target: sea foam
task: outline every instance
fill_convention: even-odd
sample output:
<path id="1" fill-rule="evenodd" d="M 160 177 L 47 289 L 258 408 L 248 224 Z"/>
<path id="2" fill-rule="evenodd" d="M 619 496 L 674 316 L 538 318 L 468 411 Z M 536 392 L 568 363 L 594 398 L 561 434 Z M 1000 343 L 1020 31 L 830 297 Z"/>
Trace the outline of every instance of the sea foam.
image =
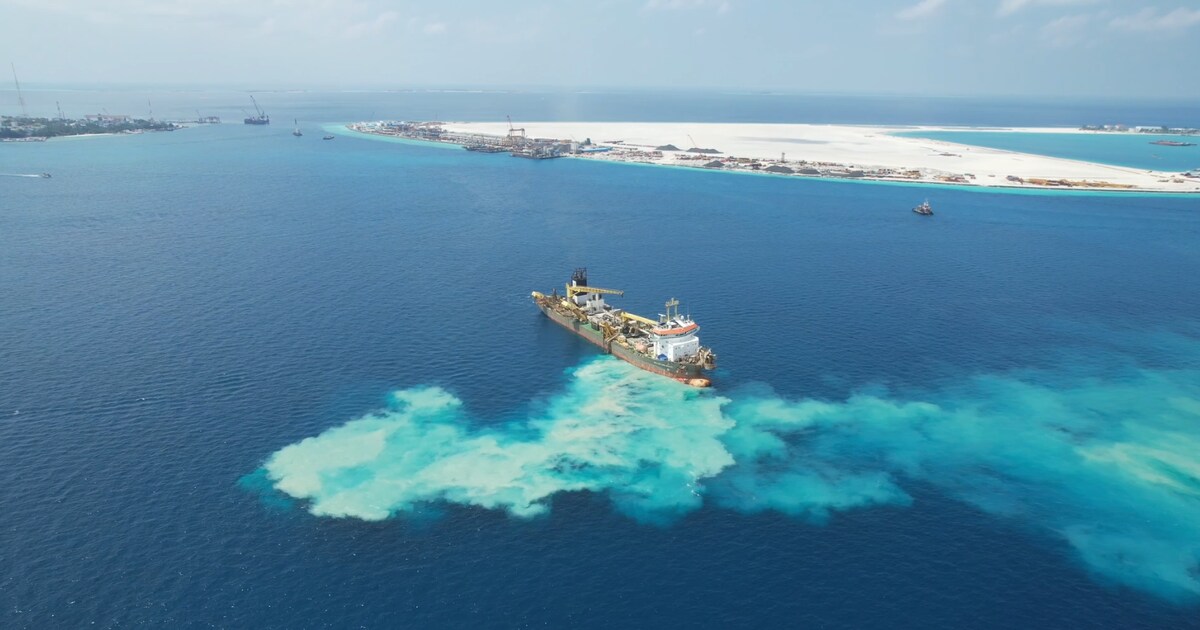
<path id="1" fill-rule="evenodd" d="M 1193 370 L 1139 370 L 1110 381 L 1034 373 L 972 377 L 921 394 L 857 395 L 843 401 L 789 400 L 762 388 L 725 394 L 688 388 L 605 356 L 574 369 L 563 391 L 546 400 L 541 411 L 522 421 L 490 426 L 470 417 L 459 399 L 437 387 L 395 391 L 388 407 L 277 451 L 263 465 L 266 477 L 278 491 L 305 502 L 314 515 L 378 520 L 413 512 L 430 503 L 449 503 L 503 510 L 519 518 L 545 514 L 555 493 L 586 490 L 607 495 L 618 510 L 641 522 L 666 524 L 706 504 L 747 513 L 771 510 L 822 523 L 837 511 L 880 505 L 909 505 L 912 500 L 903 487 L 911 479 L 934 484 L 950 496 L 1063 541 L 1099 577 L 1175 599 L 1200 599 L 1200 372 Z"/>

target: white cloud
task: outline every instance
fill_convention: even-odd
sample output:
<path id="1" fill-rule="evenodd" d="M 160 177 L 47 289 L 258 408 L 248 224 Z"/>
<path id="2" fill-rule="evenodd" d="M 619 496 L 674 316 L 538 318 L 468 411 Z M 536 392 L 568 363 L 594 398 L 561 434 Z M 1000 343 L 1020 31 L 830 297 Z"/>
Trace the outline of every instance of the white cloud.
<path id="1" fill-rule="evenodd" d="M 998 16 L 1006 16 L 1011 15 L 1027 7 L 1046 6 L 1067 6 L 1093 4 L 1103 0 L 1002 0 L 997 10 Z"/>
<path id="2" fill-rule="evenodd" d="M 345 28 L 344 35 L 348 37 L 359 37 L 364 35 L 377 33 L 382 31 L 397 20 L 400 15 L 394 11 L 385 11 L 371 18 L 351 24 Z"/>
<path id="3" fill-rule="evenodd" d="M 896 17 L 903 20 L 910 20 L 922 18 L 931 15 L 941 8 L 948 0 L 921 0 L 916 4 L 908 7 L 897 12 Z"/>
<path id="4" fill-rule="evenodd" d="M 425 34 L 436 35 L 445 33 L 447 29 L 447 25 L 443 22 L 432 22 L 425 25 L 422 30 Z"/>
<path id="5" fill-rule="evenodd" d="M 642 9 L 650 11 L 657 10 L 675 10 L 708 8 L 709 7 L 715 8 L 718 13 L 726 13 L 732 9 L 731 4 L 729 0 L 648 0 Z"/>
<path id="6" fill-rule="evenodd" d="M 1092 19 L 1090 15 L 1071 15 L 1058 18 L 1044 25 L 1040 30 L 1040 35 L 1042 39 L 1053 46 L 1066 47 L 1078 44 L 1086 39 L 1086 27 L 1091 23 Z"/>
<path id="7" fill-rule="evenodd" d="M 243 0 L 115 0 L 101 4 L 90 0 L 0 0 L 0 7 L 10 6 L 49 13 L 61 20 L 80 20 L 107 27 L 126 26 L 134 28 L 155 30 L 177 26 L 192 32 L 203 28 L 227 34 L 233 30 L 249 30 L 258 35 L 287 36 L 338 36 L 357 37 L 381 33 L 389 25 L 397 21 L 399 14 L 377 0 L 271 0 L 267 2 L 247 2 Z"/>
<path id="8" fill-rule="evenodd" d="M 1111 27 L 1121 30 L 1149 32 L 1174 31 L 1181 30 L 1200 24 L 1200 9 L 1189 9 L 1181 7 L 1169 12 L 1160 13 L 1158 9 L 1152 8 L 1146 8 L 1136 14 L 1114 17 L 1110 22 Z"/>

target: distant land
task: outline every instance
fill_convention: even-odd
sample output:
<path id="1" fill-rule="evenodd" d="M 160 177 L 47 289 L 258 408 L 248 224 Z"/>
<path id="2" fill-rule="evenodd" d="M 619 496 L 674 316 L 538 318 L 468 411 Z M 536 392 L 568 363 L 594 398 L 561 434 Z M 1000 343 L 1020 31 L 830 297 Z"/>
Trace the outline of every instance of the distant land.
<path id="1" fill-rule="evenodd" d="M 350 124 L 348 128 L 363 133 L 463 145 L 466 149 L 490 153 L 509 152 L 517 157 L 536 158 L 571 157 L 728 171 L 757 172 L 780 175 L 1005 188 L 1074 189 L 1143 192 L 1200 193 L 1200 171 L 1173 172 L 1142 169 L 898 135 L 902 132 L 951 130 L 939 127 L 732 123 L 592 122 L 529 122 L 516 129 L 502 122 L 379 122 Z M 1090 133 L 1077 128 L 992 128 L 987 131 L 1037 133 Z"/>
<path id="2" fill-rule="evenodd" d="M 134 119 L 127 116 L 100 114 L 79 119 L 0 116 L 0 141 L 37 141 L 54 137 L 124 133 L 137 133 L 147 131 L 172 131 L 182 127 L 178 124 L 170 122 L 140 119 Z"/>

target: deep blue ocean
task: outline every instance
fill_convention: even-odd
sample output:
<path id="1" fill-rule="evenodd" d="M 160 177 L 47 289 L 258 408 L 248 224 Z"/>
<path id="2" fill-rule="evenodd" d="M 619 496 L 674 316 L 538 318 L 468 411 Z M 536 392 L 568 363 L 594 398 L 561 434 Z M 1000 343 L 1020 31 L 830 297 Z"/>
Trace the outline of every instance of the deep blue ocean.
<path id="1" fill-rule="evenodd" d="M 635 104 L 610 95 L 449 94 L 307 94 L 261 99 L 277 123 L 265 128 L 228 124 L 164 133 L 0 145 L 0 174 L 53 173 L 53 178 L 0 177 L 0 628 L 916 627 L 1200 628 L 1200 198 L 1111 194 L 1025 194 L 749 176 L 569 160 L 535 161 L 324 133 L 338 121 L 372 118 L 523 118 L 635 119 Z M 1195 107 L 1137 104 L 1071 106 L 858 98 L 714 96 L 698 107 L 676 95 L 640 95 L 646 119 L 742 120 L 1027 125 L 1135 120 L 1194 125 Z M 527 296 L 561 286 L 575 266 L 588 266 L 593 284 L 626 290 L 619 304 L 652 316 L 667 298 L 678 297 L 721 358 L 713 390 L 692 390 L 604 357 L 541 316 Z M 131 93 L 86 91 L 72 101 L 119 111 Z M 155 95 L 156 110 L 208 109 L 177 93 Z M 908 209 L 928 196 L 938 215 L 922 219 Z M 306 135 L 292 138 L 290 118 L 299 118 Z"/>

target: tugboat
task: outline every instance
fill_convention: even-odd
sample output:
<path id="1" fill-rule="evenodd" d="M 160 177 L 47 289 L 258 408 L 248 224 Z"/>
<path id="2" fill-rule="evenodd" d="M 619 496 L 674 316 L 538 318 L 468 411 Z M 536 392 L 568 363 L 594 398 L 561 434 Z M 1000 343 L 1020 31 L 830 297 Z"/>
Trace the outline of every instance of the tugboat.
<path id="1" fill-rule="evenodd" d="M 917 214 L 924 216 L 931 216 L 934 214 L 931 205 L 927 198 L 923 203 L 913 208 L 912 211 Z"/>
<path id="2" fill-rule="evenodd" d="M 666 312 L 655 321 L 605 304 L 604 295 L 623 295 L 623 291 L 588 286 L 586 268 L 577 268 L 567 286 L 565 296 L 557 294 L 557 288 L 550 296 L 537 291 L 532 292 L 532 300 L 548 318 L 609 353 L 641 369 L 661 375 L 694 387 L 707 387 L 712 383 L 705 373 L 716 368 L 716 354 L 709 348 L 701 346 L 697 334 L 699 327 L 689 316 L 679 314 L 679 300 L 672 299 L 666 302 Z"/>
<path id="3" fill-rule="evenodd" d="M 298 122 L 295 118 L 294 121 L 295 127 L 291 134 L 296 137 L 301 137 L 303 134 L 298 126 Z"/>

